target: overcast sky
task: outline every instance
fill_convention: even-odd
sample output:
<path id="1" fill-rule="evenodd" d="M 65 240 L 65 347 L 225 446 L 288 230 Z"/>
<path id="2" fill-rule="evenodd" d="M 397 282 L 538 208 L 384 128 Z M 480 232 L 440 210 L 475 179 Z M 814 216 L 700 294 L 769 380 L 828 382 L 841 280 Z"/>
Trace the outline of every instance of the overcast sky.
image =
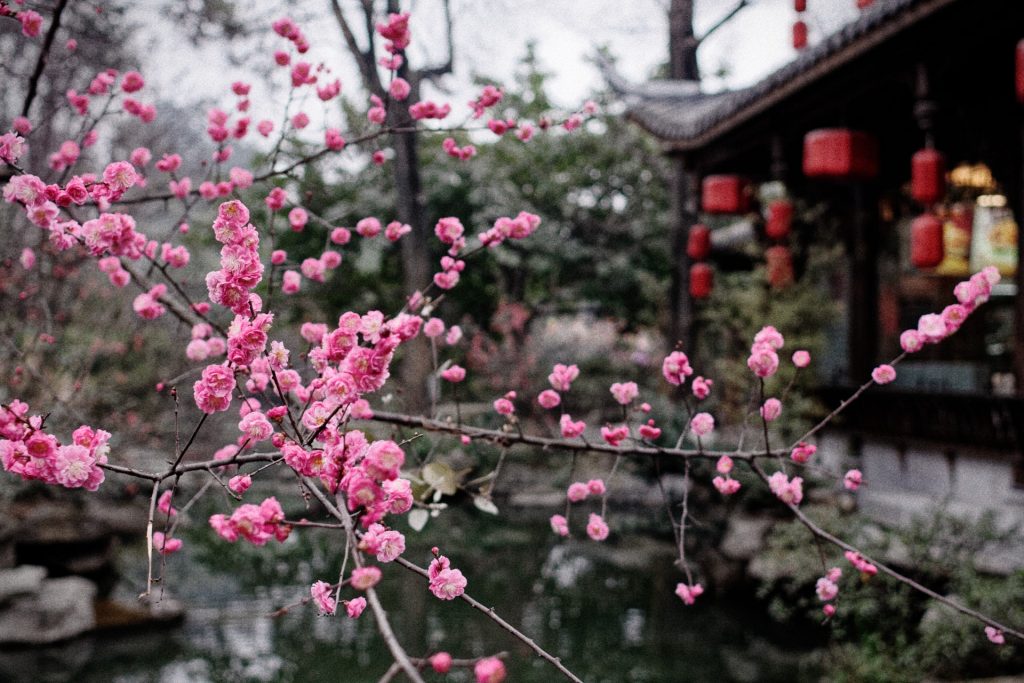
<path id="1" fill-rule="evenodd" d="M 598 46 L 607 46 L 619 62 L 621 72 L 632 81 L 644 81 L 657 65 L 667 60 L 667 0 L 452 0 L 455 19 L 456 70 L 445 82 L 451 100 L 460 105 L 470 97 L 469 79 L 474 72 L 509 81 L 528 41 L 535 41 L 542 65 L 553 75 L 552 94 L 559 105 L 572 107 L 600 86 L 600 75 L 589 61 Z M 700 47 L 699 57 L 706 89 L 737 88 L 751 84 L 793 58 L 790 29 L 795 18 L 791 0 L 750 0 L 750 5 Z M 178 29 L 152 10 L 152 0 L 136 5 L 136 19 L 148 26 L 141 34 L 140 51 L 146 62 L 142 65 L 159 92 L 177 92 L 187 102 L 222 97 L 233 80 L 257 80 L 252 69 L 229 65 L 223 45 L 212 43 L 196 49 L 183 40 Z M 313 43 L 315 58 L 324 60 L 350 87 L 357 84 L 356 70 L 342 48 L 340 33 L 329 11 L 329 0 L 306 0 L 292 12 Z M 440 0 L 411 0 L 404 4 L 413 11 L 411 58 L 419 64 L 444 59 Z M 857 15 L 854 0 L 810 0 L 809 22 L 812 43 Z M 697 0 L 696 28 L 699 35 L 734 6 L 736 0 Z M 261 0 L 239 4 L 271 19 L 281 3 Z M 341 0 L 355 17 L 358 0 Z M 269 64 L 270 54 L 264 53 L 259 60 Z M 724 69 L 728 75 L 723 79 L 713 75 Z M 257 86 L 253 101 L 259 101 L 261 87 Z"/>

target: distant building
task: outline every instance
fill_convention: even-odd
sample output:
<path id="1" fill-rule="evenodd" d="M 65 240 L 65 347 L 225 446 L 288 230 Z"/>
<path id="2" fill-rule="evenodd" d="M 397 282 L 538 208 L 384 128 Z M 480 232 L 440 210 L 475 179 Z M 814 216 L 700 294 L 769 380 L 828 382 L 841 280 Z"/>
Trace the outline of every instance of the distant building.
<path id="1" fill-rule="evenodd" d="M 1017 223 L 1024 214 L 1024 46 L 1024 3 L 1013 0 L 875 0 L 851 23 L 798 53 L 794 60 L 749 88 L 706 95 L 691 81 L 661 81 L 634 86 L 607 67 L 605 76 L 626 105 L 628 117 L 661 140 L 665 153 L 675 159 L 676 221 L 684 227 L 676 242 L 680 273 L 687 274 L 691 265 L 684 249 L 686 230 L 700 219 L 704 180 L 722 174 L 744 178 L 761 198 L 745 212 L 746 240 L 766 246 L 814 238 L 815 224 L 800 218 L 804 206 L 823 206 L 840 225 L 846 256 L 833 293 L 844 304 L 843 324 L 836 330 L 845 361 L 829 368 L 824 396 L 834 406 L 878 364 L 899 354 L 899 331 L 915 327 L 919 316 L 951 304 L 953 284 L 984 265 L 997 265 L 1005 276 L 992 297 L 953 337 L 901 362 L 896 383 L 872 390 L 871 399 L 854 404 L 825 441 L 859 455 L 866 482 L 859 503 L 869 513 L 898 520 L 946 501 L 954 511 L 996 510 L 1006 520 L 1024 521 L 1024 298 L 1020 294 L 1024 272 L 1016 266 L 1023 242 Z M 771 192 L 789 199 L 796 212 L 789 235 L 773 240 L 764 233 Z M 674 300 L 681 301 L 675 333 L 684 339 L 690 320 L 686 277 L 678 278 Z M 918 157 L 921 176 L 911 184 L 912 157 L 927 147 L 942 153 L 946 172 L 936 171 L 934 153 Z M 725 236 L 712 233 L 709 264 L 723 266 Z M 913 219 L 927 213 L 935 217 L 914 236 Z M 712 190 L 729 195 L 729 183 Z"/>

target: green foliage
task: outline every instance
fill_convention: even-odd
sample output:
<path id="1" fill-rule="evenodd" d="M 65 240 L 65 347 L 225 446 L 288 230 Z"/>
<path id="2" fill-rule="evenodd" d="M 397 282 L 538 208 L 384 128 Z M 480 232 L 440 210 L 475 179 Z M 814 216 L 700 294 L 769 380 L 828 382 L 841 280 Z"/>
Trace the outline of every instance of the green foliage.
<path id="1" fill-rule="evenodd" d="M 825 627 L 814 626 L 823 622 L 821 603 L 814 594 L 814 582 L 824 574 L 821 557 L 807 530 L 796 521 L 776 525 L 760 562 L 767 563 L 769 579 L 759 588 L 759 596 L 767 601 L 772 615 L 780 621 L 802 625 L 809 633 L 828 639 L 829 647 L 820 653 L 821 665 L 834 681 L 915 681 L 926 675 L 950 679 L 1012 673 L 1024 666 L 1024 651 L 1009 639 L 1000 648 L 987 641 L 981 624 L 881 575 L 865 580 L 834 549 L 826 548 L 827 567 L 838 566 L 843 569 L 836 615 Z M 979 553 L 994 543 L 1003 542 L 1011 532 L 998 530 L 989 516 L 972 523 L 955 517 L 939 509 L 902 530 L 881 530 L 859 518 L 840 514 L 834 508 L 812 507 L 805 511 L 825 528 L 844 538 L 851 538 L 869 554 L 901 567 L 912 567 L 911 577 L 966 605 L 1005 623 L 1019 623 L 1024 617 L 1024 570 L 1002 577 L 981 574 L 975 566 Z"/>

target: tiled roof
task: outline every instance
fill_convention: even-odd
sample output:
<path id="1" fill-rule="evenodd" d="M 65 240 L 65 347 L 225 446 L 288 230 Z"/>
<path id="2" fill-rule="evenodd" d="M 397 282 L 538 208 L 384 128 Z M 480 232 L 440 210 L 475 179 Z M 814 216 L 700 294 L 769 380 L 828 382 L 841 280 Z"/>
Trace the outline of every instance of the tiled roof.
<path id="1" fill-rule="evenodd" d="M 625 101 L 629 117 L 651 133 L 677 149 L 690 149 L 702 146 L 779 98 L 784 97 L 822 75 L 861 51 L 891 37 L 939 8 L 958 0 L 876 0 L 875 4 L 862 12 L 860 17 L 799 54 L 795 59 L 751 87 L 713 94 L 702 94 L 697 83 L 689 81 L 654 81 L 640 85 L 628 83 L 605 61 L 601 66 L 609 86 Z"/>

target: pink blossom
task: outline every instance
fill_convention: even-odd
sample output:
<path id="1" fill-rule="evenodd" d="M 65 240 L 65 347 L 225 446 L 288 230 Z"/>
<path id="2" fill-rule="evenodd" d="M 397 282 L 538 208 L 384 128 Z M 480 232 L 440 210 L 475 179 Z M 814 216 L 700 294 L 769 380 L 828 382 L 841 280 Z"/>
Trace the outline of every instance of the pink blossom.
<path id="1" fill-rule="evenodd" d="M 378 567 L 374 566 L 358 567 L 353 570 L 351 578 L 351 586 L 357 590 L 364 591 L 375 586 L 382 579 L 382 572 Z"/>
<path id="2" fill-rule="evenodd" d="M 166 538 L 163 532 L 156 531 L 152 533 L 153 548 L 163 555 L 170 555 L 180 550 L 183 545 L 182 539 L 174 538 Z"/>
<path id="3" fill-rule="evenodd" d="M 395 242 L 403 236 L 411 232 L 412 229 L 410 225 L 401 223 L 397 221 L 393 221 L 387 225 L 384 231 L 387 239 L 392 242 Z"/>
<path id="4" fill-rule="evenodd" d="M 561 398 L 559 394 L 553 390 L 548 389 L 541 392 L 538 396 L 538 402 L 544 409 L 551 409 L 558 406 L 561 402 Z"/>
<path id="5" fill-rule="evenodd" d="M 90 478 L 93 469 L 96 465 L 96 460 L 87 448 L 76 444 L 59 446 L 53 461 L 54 478 L 56 482 L 68 488 L 78 488 L 84 486 Z"/>
<path id="6" fill-rule="evenodd" d="M 872 380 L 879 385 L 887 384 L 895 380 L 896 376 L 896 371 L 891 365 L 883 364 L 876 367 L 871 374 Z"/>
<path id="7" fill-rule="evenodd" d="M 769 479 L 769 488 L 780 500 L 788 505 L 799 505 L 802 500 L 803 495 L 802 484 L 803 481 L 801 477 L 794 477 L 791 481 L 783 471 L 777 471 Z"/>
<path id="8" fill-rule="evenodd" d="M 440 319 L 432 316 L 423 326 L 423 332 L 427 337 L 432 339 L 444 334 L 445 330 L 444 322 Z"/>
<path id="9" fill-rule="evenodd" d="M 292 230 L 298 232 L 303 230 L 308 221 L 308 214 L 302 207 L 296 207 L 291 209 L 288 215 L 288 220 Z"/>
<path id="10" fill-rule="evenodd" d="M 605 540 L 609 534 L 609 528 L 602 516 L 591 512 L 586 529 L 588 535 L 592 540 L 599 541 Z"/>
<path id="11" fill-rule="evenodd" d="M 691 421 L 690 428 L 697 437 L 703 437 L 708 435 L 713 431 L 715 424 L 714 418 L 708 413 L 702 412 L 695 415 Z"/>
<path id="12" fill-rule="evenodd" d="M 748 368 L 757 376 L 763 379 L 772 376 L 777 370 L 779 363 L 779 358 L 773 347 L 768 344 L 755 344 L 747 361 Z"/>
<path id="13" fill-rule="evenodd" d="M 793 449 L 790 456 L 794 462 L 802 464 L 806 463 L 816 453 L 817 447 L 814 445 L 803 442 L 799 442 Z"/>
<path id="14" fill-rule="evenodd" d="M 629 430 L 627 426 L 623 425 L 613 428 L 610 426 L 603 426 L 600 431 L 602 437 L 610 446 L 618 447 L 621 442 L 629 436 Z M 562 424 L 563 434 L 565 431 L 565 425 Z"/>
<path id="15" fill-rule="evenodd" d="M 409 96 L 411 88 L 409 84 L 405 79 L 399 78 L 394 78 L 389 85 L 389 95 L 395 100 L 400 101 L 404 100 Z"/>
<path id="16" fill-rule="evenodd" d="M 704 590 L 701 584 L 688 585 L 683 583 L 678 583 L 676 588 L 675 593 L 686 605 L 693 605 L 697 597 L 703 594 Z"/>
<path id="17" fill-rule="evenodd" d="M 301 276 L 297 271 L 289 270 L 284 272 L 282 279 L 282 292 L 286 294 L 293 294 L 299 291 L 301 283 Z"/>
<path id="18" fill-rule="evenodd" d="M 839 589 L 837 585 L 827 577 L 822 577 L 817 580 L 816 587 L 816 592 L 820 600 L 825 601 L 829 601 L 834 599 L 838 595 Z"/>
<path id="19" fill-rule="evenodd" d="M 556 364 L 548 377 L 548 380 L 554 390 L 564 392 L 570 390 L 571 384 L 579 375 L 579 369 L 575 364 L 571 365 Z"/>
<path id="20" fill-rule="evenodd" d="M 781 415 L 782 407 L 781 401 L 776 398 L 768 398 L 760 408 L 760 414 L 763 419 L 768 422 L 776 420 Z"/>
<path id="21" fill-rule="evenodd" d="M 1005 642 L 1005 638 L 1003 633 L 1001 630 L 991 626 L 986 626 L 984 631 L 989 641 L 998 645 L 1003 645 Z"/>
<path id="22" fill-rule="evenodd" d="M 727 475 L 733 470 L 734 466 L 733 459 L 727 455 L 723 455 L 718 460 L 716 464 L 716 469 L 719 473 Z"/>
<path id="23" fill-rule="evenodd" d="M 691 389 L 694 396 L 699 400 L 704 400 L 709 395 L 714 382 L 701 376 L 697 377 L 695 377 L 691 385 Z"/>
<path id="24" fill-rule="evenodd" d="M 902 349 L 908 353 L 915 353 L 920 351 L 925 344 L 925 339 L 917 330 L 905 330 L 899 337 L 899 344 Z"/>
<path id="25" fill-rule="evenodd" d="M 765 326 L 754 336 L 754 345 L 766 344 L 774 350 L 779 351 L 784 345 L 784 338 L 774 326 Z"/>
<path id="26" fill-rule="evenodd" d="M 458 365 L 452 365 L 440 373 L 443 380 L 454 383 L 462 382 L 465 378 L 466 374 L 466 369 Z M 495 409 L 497 410 L 497 405 L 495 405 Z"/>
<path id="27" fill-rule="evenodd" d="M 252 486 L 252 480 L 250 475 L 236 475 L 229 480 L 228 487 L 231 491 L 239 495 L 243 494 Z"/>
<path id="28" fill-rule="evenodd" d="M 693 370 L 685 353 L 678 351 L 673 351 L 663 360 L 662 369 L 662 374 L 669 383 L 677 386 L 681 385 L 685 382 L 687 377 L 693 374 Z"/>
<path id="29" fill-rule="evenodd" d="M 172 495 L 173 495 L 171 490 L 167 490 L 158 498 L 158 510 L 163 514 L 169 516 L 174 516 L 177 514 L 177 510 L 171 505 Z"/>
<path id="30" fill-rule="evenodd" d="M 719 492 L 724 495 L 731 495 L 737 492 L 741 487 L 740 481 L 727 477 L 716 476 L 712 481 L 712 483 Z"/>
<path id="31" fill-rule="evenodd" d="M 380 233 L 382 229 L 381 223 L 377 218 L 371 217 L 360 219 L 356 226 L 356 232 L 363 237 L 370 238 L 374 237 Z"/>
<path id="32" fill-rule="evenodd" d="M 843 554 L 849 562 L 865 577 L 873 576 L 878 573 L 877 567 L 865 559 L 860 553 L 853 551 L 847 551 Z"/>
<path id="33" fill-rule="evenodd" d="M 507 416 L 513 414 L 515 410 L 513 404 L 508 399 L 500 398 L 495 400 L 493 404 L 494 409 L 498 414 Z"/>
<path id="34" fill-rule="evenodd" d="M 811 358 L 809 352 L 805 350 L 796 350 L 792 356 L 792 363 L 798 368 L 805 368 L 810 364 Z"/>
<path id="35" fill-rule="evenodd" d="M 310 591 L 312 597 L 319 610 L 321 615 L 334 615 L 337 605 L 335 600 L 332 596 L 332 587 L 326 582 L 321 580 L 312 584 Z"/>
<path id="36" fill-rule="evenodd" d="M 587 485 L 581 482 L 574 482 L 568 487 L 567 494 L 568 500 L 572 502 L 580 502 L 586 499 L 590 495 L 590 491 Z"/>
<path id="37" fill-rule="evenodd" d="M 34 266 L 36 262 L 36 256 L 34 251 L 30 248 L 27 247 L 22 250 L 19 261 L 23 268 L 30 271 Z"/>
<path id="38" fill-rule="evenodd" d="M 474 668 L 474 674 L 476 683 L 502 683 L 506 677 L 506 670 L 504 665 L 501 660 L 495 657 L 488 657 L 477 662 Z"/>
<path id="39" fill-rule="evenodd" d="M 431 563 L 428 569 L 430 591 L 436 597 L 443 600 L 452 600 L 462 595 L 467 585 L 467 581 L 460 570 L 451 568 L 448 558 L 444 556 L 438 556 Z"/>
<path id="40" fill-rule="evenodd" d="M 564 413 L 560 418 L 560 427 L 563 438 L 576 438 L 583 434 L 586 426 L 583 421 L 573 421 L 570 415 Z"/>
<path id="41" fill-rule="evenodd" d="M 555 514 L 550 519 L 550 524 L 553 531 L 557 534 L 564 537 L 569 535 L 569 529 L 567 520 L 563 515 Z"/>
<path id="42" fill-rule="evenodd" d="M 917 331 L 926 343 L 936 343 L 944 338 L 947 334 L 946 324 L 941 315 L 932 313 L 921 316 L 918 323 Z"/>
<path id="43" fill-rule="evenodd" d="M 862 474 L 860 470 L 856 469 L 850 469 L 844 476 L 844 487 L 851 491 L 856 491 L 862 484 Z"/>
<path id="44" fill-rule="evenodd" d="M 435 226 L 435 234 L 443 243 L 451 245 L 455 243 L 464 233 L 464 228 L 460 221 L 454 217 L 445 217 L 440 219 Z"/>
<path id="45" fill-rule="evenodd" d="M 12 122 L 12 129 L 20 135 L 25 136 L 31 133 L 33 126 L 30 120 L 26 117 L 22 116 L 17 116 Z"/>
<path id="46" fill-rule="evenodd" d="M 436 673 L 446 674 L 450 671 L 452 664 L 452 658 L 450 654 L 446 652 L 438 652 L 430 657 L 429 660 L 431 666 Z"/>
<path id="47" fill-rule="evenodd" d="M 616 383 L 612 384 L 610 390 L 616 401 L 622 405 L 627 405 L 633 401 L 638 395 L 638 388 L 635 382 L 628 382 L 626 383 Z"/>
<path id="48" fill-rule="evenodd" d="M 34 38 L 40 34 L 43 23 L 42 16 L 36 12 L 31 10 L 24 10 L 19 12 L 16 17 L 21 24 L 22 34 L 27 37 Z"/>
<path id="49" fill-rule="evenodd" d="M 653 441 L 657 440 L 662 435 L 662 430 L 655 426 L 655 419 L 650 419 L 647 423 L 639 426 L 638 431 L 641 437 L 648 440 Z"/>
<path id="50" fill-rule="evenodd" d="M 340 245 L 345 245 L 351 240 L 351 233 L 347 228 L 341 227 L 335 227 L 330 234 L 330 239 L 332 243 Z"/>
<path id="51" fill-rule="evenodd" d="M 345 602 L 347 616 L 352 619 L 356 619 L 362 614 L 366 607 L 367 603 L 366 599 L 361 596 Z"/>
<path id="52" fill-rule="evenodd" d="M 606 487 L 604 481 L 601 479 L 590 479 L 586 485 L 589 493 L 593 495 L 603 495 L 606 491 Z"/>

